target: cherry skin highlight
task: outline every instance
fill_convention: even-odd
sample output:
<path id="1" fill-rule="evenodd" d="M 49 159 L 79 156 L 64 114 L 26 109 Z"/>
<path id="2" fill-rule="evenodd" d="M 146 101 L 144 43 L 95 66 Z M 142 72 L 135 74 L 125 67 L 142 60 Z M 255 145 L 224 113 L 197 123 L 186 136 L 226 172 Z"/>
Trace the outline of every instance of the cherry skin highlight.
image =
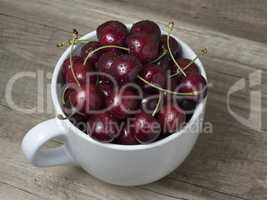
<path id="1" fill-rule="evenodd" d="M 116 126 L 117 122 L 111 118 L 108 114 L 104 113 L 100 113 L 102 114 L 98 114 L 91 116 L 87 122 L 87 134 L 91 136 L 93 138 L 101 142 L 103 142 L 108 143 L 113 141 L 118 135 L 117 128 L 119 126 Z"/>
<path id="2" fill-rule="evenodd" d="M 133 127 L 136 140 L 140 143 L 144 144 L 146 143 L 150 143 L 154 141 L 159 137 L 161 130 L 161 128 L 159 122 L 154 118 L 150 115 L 146 113 L 142 112 L 136 115 L 135 114 L 135 119 L 133 123 Z"/>
<path id="3" fill-rule="evenodd" d="M 160 29 L 158 25 L 152 21 L 148 20 L 144 20 L 136 23 L 131 27 L 130 34 L 137 33 L 145 33 L 153 37 L 155 37 L 155 39 L 159 39 L 161 34 L 161 33 Z"/>
<path id="4" fill-rule="evenodd" d="M 126 26 L 120 22 L 118 21 L 109 21 L 104 23 L 99 26 L 98 27 L 96 31 L 97 32 L 97 36 L 101 45 L 116 45 L 123 46 L 127 35 L 128 34 L 128 30 Z"/>
<path id="5" fill-rule="evenodd" d="M 180 59 L 176 59 L 176 61 L 185 73 L 187 75 L 194 74 L 198 74 L 200 73 L 198 67 L 195 63 L 193 63 L 189 66 L 188 66 L 191 62 L 191 60 L 186 58 L 178 58 Z M 174 75 L 177 71 L 177 66 L 173 63 L 171 67 L 172 72 Z M 181 75 L 182 77 L 182 74 Z"/>
<path id="6" fill-rule="evenodd" d="M 163 134 L 171 134 L 179 130 L 184 126 L 186 118 L 185 112 L 180 108 L 176 105 L 171 104 L 167 104 L 161 109 L 158 117 L 163 131 Z"/>
<path id="7" fill-rule="evenodd" d="M 129 48 L 130 54 L 135 56 L 144 64 L 152 61 L 158 57 L 159 55 L 159 44 L 160 44 L 159 40 L 155 39 L 155 37 L 151 37 L 151 35 L 142 32 L 138 32 L 132 34 L 127 37 L 126 42 L 127 47 Z"/>
<path id="8" fill-rule="evenodd" d="M 176 91 L 182 93 L 191 93 L 195 96 L 187 96 L 188 99 L 195 99 L 201 96 L 204 97 L 206 96 L 207 88 L 207 83 L 205 79 L 202 75 L 198 74 L 189 74 L 180 81 L 180 85 L 176 88 Z"/>
<path id="9" fill-rule="evenodd" d="M 94 72 L 94 66 L 90 64 L 91 65 L 83 65 L 83 63 L 79 62 L 75 62 L 74 64 L 73 62 L 73 67 L 74 75 L 71 69 L 72 68 L 68 68 L 65 79 L 68 84 L 77 84 L 76 80 L 77 78 L 77 80 L 81 86 L 87 83 L 95 83 L 97 79 L 97 77 L 96 75 L 92 75 L 92 72 Z M 74 78 L 76 77 L 76 79 Z M 75 75 L 75 77 L 74 76 Z"/>
<path id="10" fill-rule="evenodd" d="M 110 109 L 109 110 L 108 112 L 114 117 L 118 119 L 125 119 L 129 114 L 137 109 L 138 104 L 138 100 L 136 94 L 136 93 L 129 89 L 125 88 L 126 89 L 121 89 L 117 91 L 114 90 L 105 100 L 106 108 Z"/>
<path id="11" fill-rule="evenodd" d="M 92 84 L 88 85 L 84 85 L 80 87 L 76 87 L 75 90 L 75 92 L 70 95 L 69 99 L 72 106 L 79 112 L 80 112 L 85 115 L 88 115 L 97 110 L 101 109 L 103 106 L 103 96 L 99 89 L 94 85 Z"/>
<path id="12" fill-rule="evenodd" d="M 125 126 L 117 139 L 117 141 L 119 144 L 128 145 L 135 145 L 139 144 L 135 137 L 134 132 L 131 127 L 129 127 Z"/>
<path id="13" fill-rule="evenodd" d="M 133 56 L 125 54 L 116 57 L 111 66 L 111 75 L 117 80 L 119 84 L 123 84 L 134 81 L 142 67 L 142 66 L 138 59 L 134 56 Z"/>
<path id="14" fill-rule="evenodd" d="M 159 65 L 152 64 L 148 64 L 144 66 L 144 69 L 141 73 L 141 77 L 147 81 L 153 84 L 158 86 L 159 87 L 164 88 L 166 83 L 166 75 L 163 69 L 158 66 Z M 149 86 L 143 82 L 142 81 L 142 86 L 145 90 L 146 91 L 147 89 L 151 89 L 151 87 L 147 87 L 145 86 Z"/>
<path id="15" fill-rule="evenodd" d="M 69 71 L 71 66 L 70 65 L 70 58 L 67 58 L 63 63 L 62 68 L 62 72 L 64 77 L 65 77 L 68 71 Z M 78 63 L 82 63 L 83 61 L 83 59 L 79 56 L 72 56 L 72 60 L 73 64 Z"/>
<path id="16" fill-rule="evenodd" d="M 100 47 L 100 46 L 99 42 L 95 41 L 90 41 L 81 48 L 81 56 L 84 60 L 86 58 L 89 53 L 96 49 Z M 96 52 L 90 56 L 90 57 L 87 61 L 88 64 L 91 65 L 89 64 L 95 65 L 98 59 L 101 54 L 101 51 L 97 51 L 99 52 Z"/>

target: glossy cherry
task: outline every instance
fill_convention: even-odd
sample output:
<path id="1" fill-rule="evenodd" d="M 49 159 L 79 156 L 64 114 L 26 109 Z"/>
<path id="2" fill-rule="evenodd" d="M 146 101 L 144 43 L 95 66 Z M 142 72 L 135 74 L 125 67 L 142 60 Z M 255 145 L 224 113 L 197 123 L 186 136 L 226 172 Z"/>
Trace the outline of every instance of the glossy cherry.
<path id="1" fill-rule="evenodd" d="M 99 89 L 93 84 L 85 84 L 87 85 L 83 85 L 80 87 L 76 87 L 74 92 L 70 95 L 70 102 L 73 107 L 79 112 L 86 115 L 92 114 L 93 112 L 102 108 L 103 106 L 103 96 Z"/>
<path id="2" fill-rule="evenodd" d="M 110 96 L 112 94 L 113 88 L 114 86 L 112 82 L 104 80 L 100 80 L 98 83 L 98 87 L 102 93 L 103 93 L 105 97 Z"/>
<path id="3" fill-rule="evenodd" d="M 145 94 L 141 101 L 141 107 L 143 111 L 149 114 L 152 114 L 155 109 L 158 102 L 159 94 L 160 93 L 153 93 L 155 94 L 151 93 L 153 94 Z"/>
<path id="4" fill-rule="evenodd" d="M 62 72 L 64 77 L 65 77 L 67 73 L 70 69 L 70 58 L 67 58 L 63 63 L 62 68 Z M 72 61 L 74 64 L 77 63 L 82 63 L 83 61 L 83 59 L 79 56 L 72 56 Z"/>
<path id="5" fill-rule="evenodd" d="M 88 54 L 99 47 L 100 47 L 100 46 L 99 42 L 95 41 L 90 41 L 81 48 L 81 56 L 84 60 L 86 58 Z M 87 61 L 88 64 L 92 64 L 95 65 L 98 59 L 101 54 L 101 51 L 99 51 L 97 52 L 90 56 L 90 57 Z"/>
<path id="6" fill-rule="evenodd" d="M 187 58 L 178 58 L 180 59 L 176 59 L 176 61 L 186 74 L 186 75 L 195 74 L 199 74 L 199 70 L 196 64 L 194 63 L 193 62 L 190 66 L 191 60 Z M 177 66 L 173 63 L 171 67 L 172 72 L 173 74 L 177 72 Z M 183 74 L 179 75 L 182 76 L 182 75 Z"/>
<path id="7" fill-rule="evenodd" d="M 106 107 L 109 111 L 108 112 L 113 116 L 118 119 L 124 119 L 130 114 L 136 110 L 138 105 L 138 99 L 136 93 L 131 90 L 126 88 L 124 88 L 117 90 L 113 90 L 113 91 L 110 95 L 105 98 Z"/>
<path id="8" fill-rule="evenodd" d="M 148 114 L 144 112 L 142 112 L 136 115 L 134 121 L 132 125 L 134 132 L 136 140 L 140 143 L 146 144 L 144 143 L 150 143 L 154 141 L 159 137 L 161 130 L 160 124 L 159 123 L 155 118 Z"/>
<path id="9" fill-rule="evenodd" d="M 195 96 L 187 96 L 183 98 L 190 99 L 191 99 L 195 101 L 198 101 L 206 96 L 207 90 L 207 83 L 205 79 L 202 75 L 198 74 L 189 74 L 181 80 L 179 85 L 178 86 L 175 90 L 176 92 L 185 93 L 191 93 Z"/>
<path id="10" fill-rule="evenodd" d="M 118 51 L 110 51 L 103 53 L 100 57 L 96 65 L 96 69 L 97 68 L 99 72 L 106 73 L 107 75 L 111 75 L 111 66 L 116 58 L 120 55 Z M 106 76 L 101 76 L 101 78 L 105 80 L 109 80 L 110 78 Z"/>
<path id="11" fill-rule="evenodd" d="M 170 49 L 172 53 L 175 57 L 177 57 L 181 56 L 182 52 L 182 49 L 180 45 L 177 41 L 176 39 L 171 36 L 169 36 L 169 41 Z M 161 49 L 168 50 L 167 41 L 167 35 L 161 35 Z"/>
<path id="12" fill-rule="evenodd" d="M 108 114 L 104 113 L 99 113 L 101 114 L 96 114 L 90 117 L 88 121 L 87 122 L 87 134 L 93 138 L 101 142 L 105 142 L 108 143 L 113 141 L 118 135 L 118 126 L 116 121 L 111 118 Z"/>
<path id="13" fill-rule="evenodd" d="M 135 135 L 133 129 L 133 128 L 126 126 L 125 126 L 120 134 L 117 139 L 117 141 L 119 144 L 128 145 L 135 145 L 139 144 L 135 137 Z"/>
<path id="14" fill-rule="evenodd" d="M 128 33 L 128 30 L 126 26 L 120 22 L 118 21 L 109 21 L 104 23 L 99 26 L 98 27 L 96 33 L 97 31 L 97 36 L 101 45 L 124 45 L 125 40 Z"/>
<path id="15" fill-rule="evenodd" d="M 130 32 L 131 34 L 136 33 L 145 33 L 151 36 L 155 37 L 155 39 L 159 39 L 161 34 L 160 28 L 159 27 L 155 22 L 148 20 L 142 20 L 144 21 L 140 21 L 134 24 L 133 25 L 131 28 Z"/>
<path id="16" fill-rule="evenodd" d="M 162 128 L 162 133 L 165 134 L 171 134 L 182 128 L 184 126 L 186 118 L 185 112 L 177 105 L 171 104 L 167 104 L 162 108 L 161 109 L 158 117 Z"/>
<path id="17" fill-rule="evenodd" d="M 95 70 L 93 65 L 92 64 L 88 64 L 84 65 L 83 64 L 82 62 L 77 62 L 73 63 L 73 69 L 75 76 L 74 78 L 74 76 L 72 71 L 71 68 L 68 68 L 65 79 L 68 84 L 77 84 L 76 80 L 80 83 L 78 84 L 83 85 L 87 83 L 95 83 L 97 79 L 97 76 L 92 74 Z M 75 78 L 76 77 L 76 79 Z"/>
<path id="18" fill-rule="evenodd" d="M 152 61 L 158 57 L 159 55 L 159 47 L 160 43 L 158 39 L 156 39 L 150 35 L 146 33 L 142 32 L 138 32 L 129 35 L 126 40 L 127 47 L 129 48 L 130 54 L 135 56 L 144 64 Z"/>
<path id="19" fill-rule="evenodd" d="M 117 56 L 111 66 L 111 73 L 118 82 L 119 84 L 123 84 L 134 81 L 142 67 L 142 66 L 138 59 L 134 56 L 133 56 L 125 54 L 123 55 Z"/>
<path id="20" fill-rule="evenodd" d="M 159 87 L 164 88 L 166 83 L 166 74 L 164 70 L 157 65 L 155 64 L 146 64 L 144 67 L 143 71 L 141 73 L 141 77 L 147 81 Z M 151 90 L 151 87 L 147 87 L 145 86 L 149 86 L 143 82 L 142 81 L 142 85 L 145 90 L 150 88 Z"/>

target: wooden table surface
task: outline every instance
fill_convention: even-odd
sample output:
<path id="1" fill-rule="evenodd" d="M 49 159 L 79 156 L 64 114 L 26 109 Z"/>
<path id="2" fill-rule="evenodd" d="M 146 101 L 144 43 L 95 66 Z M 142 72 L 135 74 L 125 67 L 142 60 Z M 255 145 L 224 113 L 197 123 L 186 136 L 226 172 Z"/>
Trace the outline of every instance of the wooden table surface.
<path id="1" fill-rule="evenodd" d="M 77 199 L 81 200 L 96 199 L 100 200 L 121 199 L 125 200 L 144 199 L 148 200 L 162 199 L 166 200 L 179 199 L 193 200 L 200 199 L 251 200 L 262 200 L 267 199 L 267 68 L 267 1 L 263 0 L 193 0 L 189 1 L 177 0 L 164 1 L 156 0 L 145 1 L 141 0 L 130 1 L 126 0 L 81 0 L 77 1 L 63 0 L 46 1 L 38 0 L 27 0 L 23 1 L 9 0 L 0 0 L 0 101 L 0 200 L 16 200 L 51 199 L 60 200 Z M 21 151 L 20 143 L 26 131 L 39 122 L 55 116 L 51 110 L 49 89 L 50 75 L 56 62 L 63 50 L 55 47 L 56 43 L 69 38 L 73 28 L 77 28 L 82 34 L 93 30 L 101 23 L 115 18 L 129 24 L 142 19 L 151 19 L 162 25 L 167 24 L 171 20 L 175 22 L 175 34 L 185 41 L 195 50 L 205 46 L 210 51 L 202 60 L 207 70 L 209 81 L 212 85 L 209 90 L 209 97 L 207 106 L 206 121 L 213 125 L 213 132 L 208 134 L 201 134 L 193 151 L 183 164 L 174 172 L 160 181 L 144 186 L 127 188 L 109 185 L 94 178 L 79 168 L 65 166 L 49 168 L 35 168 L 26 160 Z M 230 87 L 242 78 L 248 79 L 249 75 L 256 70 L 261 70 L 262 84 L 253 89 L 262 91 L 261 102 L 265 110 L 254 110 L 262 115 L 262 125 L 261 130 L 256 131 L 235 119 L 227 110 L 226 97 Z M 21 79 L 15 83 L 12 93 L 15 103 L 24 108 L 31 108 L 36 105 L 36 99 L 43 95 L 45 99 L 44 110 L 26 114 L 15 109 L 9 105 L 5 97 L 5 89 L 8 82 L 16 73 L 45 71 L 44 80 L 46 84 L 42 91 L 38 90 L 36 80 L 32 78 Z M 250 90 L 247 88 L 232 95 L 230 103 L 232 109 L 237 113 L 245 117 L 249 117 L 249 112 L 256 107 L 250 108 Z M 52 141 L 49 145 L 53 146 L 57 143 Z"/>

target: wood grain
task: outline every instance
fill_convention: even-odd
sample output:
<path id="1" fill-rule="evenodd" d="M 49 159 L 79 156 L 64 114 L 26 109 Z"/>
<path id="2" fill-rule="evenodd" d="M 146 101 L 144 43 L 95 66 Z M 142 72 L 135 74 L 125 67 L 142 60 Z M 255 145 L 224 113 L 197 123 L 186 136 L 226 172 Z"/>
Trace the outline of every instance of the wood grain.
<path id="1" fill-rule="evenodd" d="M 262 132 L 254 131 L 241 124 L 232 117 L 227 110 L 226 103 L 227 91 L 234 83 L 242 78 L 248 79 L 249 74 L 257 70 L 262 70 L 262 87 L 255 88 L 262 90 L 262 100 L 263 108 L 267 109 L 267 50 L 266 37 L 267 25 L 266 16 L 267 2 L 258 0 L 254 1 L 214 1 L 210 0 L 200 1 L 195 0 L 186 2 L 178 0 L 172 0 L 167 3 L 158 0 L 152 1 L 136 1 L 132 2 L 123 0 L 117 1 L 106 0 L 96 1 L 65 1 L 59 0 L 48 2 L 28 0 L 21 3 L 11 0 L 0 0 L 0 7 L 0 74 L 0 149 L 1 155 L 0 162 L 0 198 L 4 200 L 23 199 L 151 199 L 231 199 L 259 200 L 267 198 L 267 137 L 265 133 L 267 129 L 267 124 L 263 123 Z M 206 121 L 213 124 L 213 133 L 201 135 L 193 151 L 185 162 L 172 174 L 160 181 L 141 187 L 125 188 L 108 185 L 95 179 L 78 168 L 68 167 L 61 167 L 42 169 L 33 167 L 26 161 L 21 152 L 19 144 L 26 131 L 39 122 L 53 116 L 50 106 L 49 85 L 50 79 L 45 77 L 51 73 L 56 62 L 62 51 L 56 48 L 55 44 L 70 37 L 71 31 L 74 27 L 85 33 L 95 29 L 97 25 L 112 18 L 120 20 L 126 23 L 131 23 L 140 19 L 151 19 L 163 26 L 172 19 L 176 23 L 174 34 L 184 40 L 194 49 L 205 47 L 209 49 L 209 54 L 202 59 L 208 74 L 209 82 L 213 85 L 209 89 L 209 96 L 207 110 Z M 15 85 L 12 93 L 16 103 L 21 107 L 30 108 L 36 106 L 36 99 L 43 94 L 45 100 L 44 111 L 27 114 L 16 111 L 6 102 L 5 89 L 8 82 L 15 74 L 26 71 L 31 72 L 43 71 L 44 80 L 43 92 L 37 90 L 37 84 L 35 79 L 31 78 L 19 80 Z M 231 106 L 235 112 L 246 116 L 249 111 L 249 90 L 243 90 L 233 95 L 231 99 Z M 267 119 L 267 112 L 261 111 L 264 123 Z M 58 143 L 52 142 L 52 146 Z"/>

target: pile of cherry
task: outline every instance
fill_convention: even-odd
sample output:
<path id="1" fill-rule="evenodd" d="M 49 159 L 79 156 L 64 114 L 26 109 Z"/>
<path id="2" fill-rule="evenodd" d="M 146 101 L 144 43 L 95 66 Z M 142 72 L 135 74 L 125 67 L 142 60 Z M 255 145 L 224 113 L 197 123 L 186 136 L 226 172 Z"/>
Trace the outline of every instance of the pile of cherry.
<path id="1" fill-rule="evenodd" d="M 83 44 L 78 54 L 72 54 L 63 62 L 62 73 L 64 81 L 64 87 L 62 97 L 62 107 L 67 119 L 91 137 L 102 142 L 131 145 L 150 143 L 168 136 L 183 128 L 190 119 L 197 105 L 206 96 L 206 79 L 202 77 L 198 68 L 194 61 L 183 57 L 182 47 L 177 40 L 171 36 L 162 34 L 158 25 L 152 21 L 144 20 L 134 24 L 129 31 L 123 23 L 116 21 L 109 21 L 102 24 L 96 30 L 98 41 L 75 40 Z"/>

